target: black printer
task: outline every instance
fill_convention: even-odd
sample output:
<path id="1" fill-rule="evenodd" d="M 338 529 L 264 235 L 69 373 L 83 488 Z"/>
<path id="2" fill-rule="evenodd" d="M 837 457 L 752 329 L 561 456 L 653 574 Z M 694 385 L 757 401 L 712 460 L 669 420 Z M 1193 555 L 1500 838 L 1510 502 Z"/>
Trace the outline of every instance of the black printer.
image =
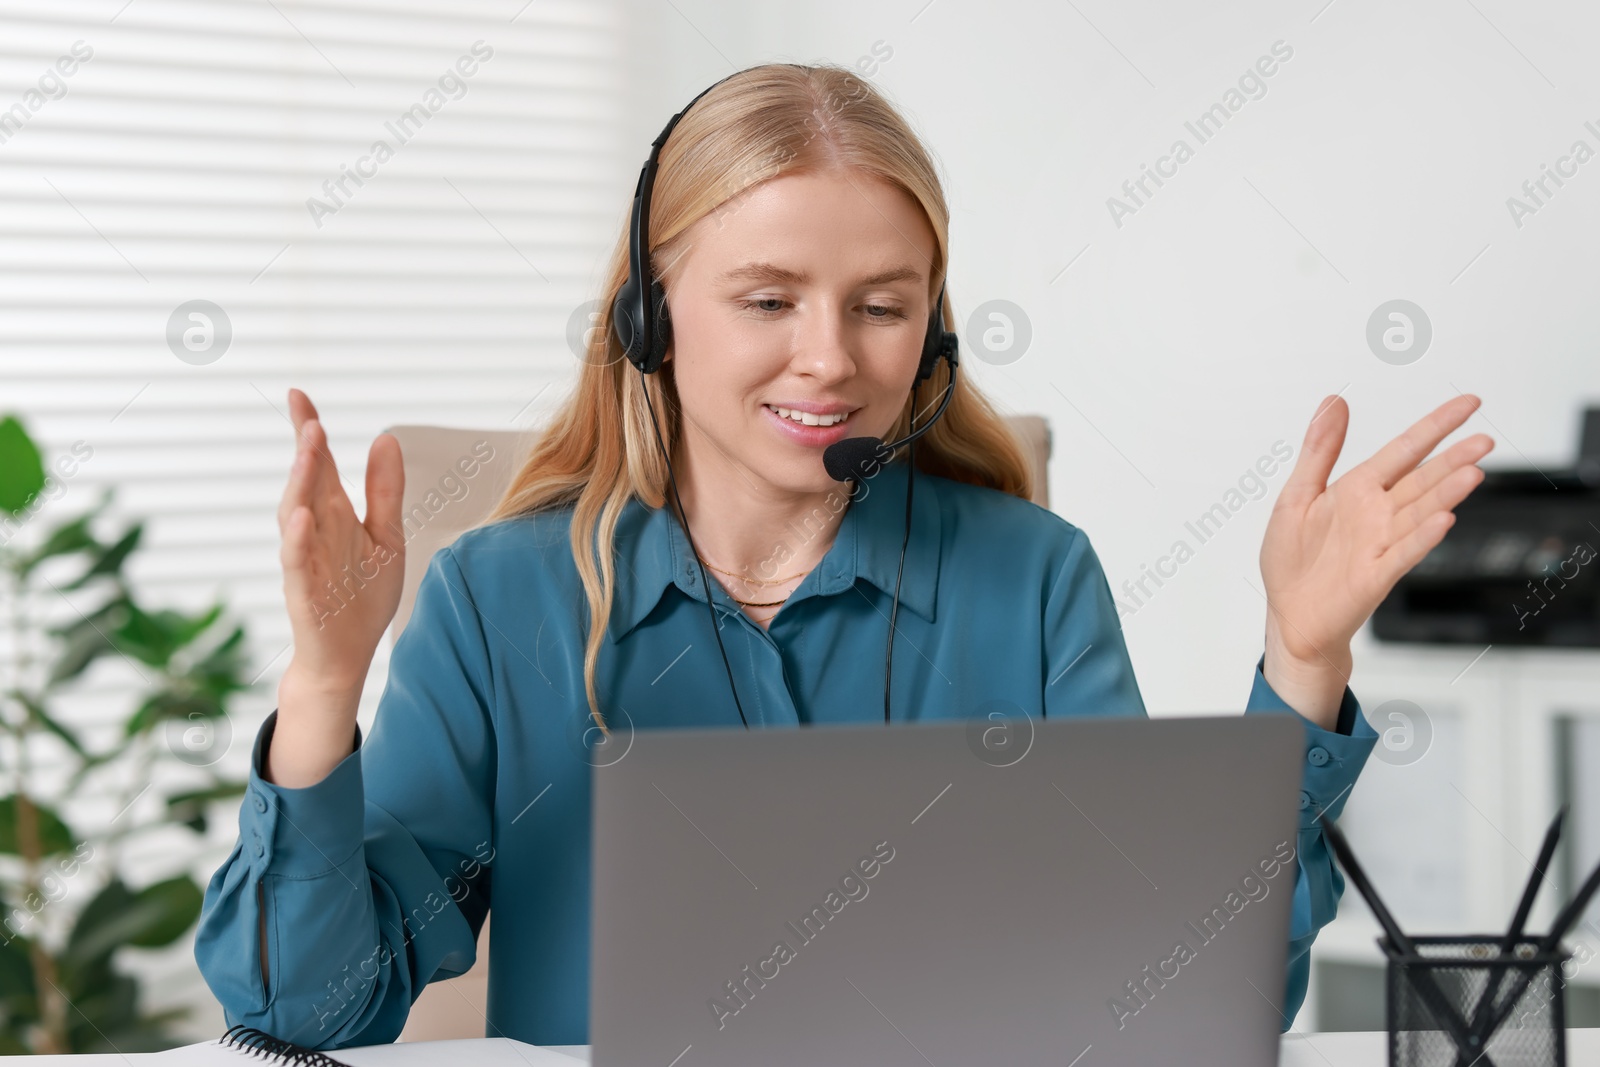
<path id="1" fill-rule="evenodd" d="M 1456 521 L 1439 545 L 1401 579 L 1371 617 L 1373 634 L 1382 641 L 1426 643 L 1600 647 L 1600 407 L 1585 410 L 1578 459 L 1572 467 L 1557 469 L 1485 469 L 1485 480 L 1455 509 Z"/>

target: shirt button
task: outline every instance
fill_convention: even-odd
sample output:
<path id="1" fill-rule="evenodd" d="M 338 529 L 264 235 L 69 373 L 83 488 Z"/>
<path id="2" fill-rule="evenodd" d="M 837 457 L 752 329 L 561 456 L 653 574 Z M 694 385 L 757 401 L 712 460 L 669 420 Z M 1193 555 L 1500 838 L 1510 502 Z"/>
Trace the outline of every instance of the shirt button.
<path id="1" fill-rule="evenodd" d="M 265 851 L 263 843 L 258 840 L 254 846 L 254 852 L 257 857 L 263 856 Z"/>
<path id="2" fill-rule="evenodd" d="M 253 802 L 257 811 L 263 813 L 267 811 L 267 804 L 265 798 L 259 794 L 253 794 Z"/>
<path id="3" fill-rule="evenodd" d="M 1306 810 L 1310 808 L 1312 804 L 1312 799 L 1309 793 L 1301 791 L 1299 797 L 1299 806 L 1300 810 Z"/>
<path id="4" fill-rule="evenodd" d="M 1326 765 L 1330 759 L 1329 753 L 1323 747 L 1317 746 L 1311 748 L 1307 754 L 1308 761 L 1313 765 L 1318 767 Z"/>

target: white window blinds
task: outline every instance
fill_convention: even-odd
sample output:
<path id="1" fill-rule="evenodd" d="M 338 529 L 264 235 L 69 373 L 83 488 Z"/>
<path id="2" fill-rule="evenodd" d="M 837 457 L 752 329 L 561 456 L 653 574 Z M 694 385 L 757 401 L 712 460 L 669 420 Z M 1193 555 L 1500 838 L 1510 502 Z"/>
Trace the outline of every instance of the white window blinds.
<path id="1" fill-rule="evenodd" d="M 566 319 L 585 298 L 625 209 L 637 161 L 620 147 L 616 12 L 609 4 L 485 1 L 422 5 L 359 0 L 334 1 L 0 3 L 0 379 L 5 403 L 53 453 L 83 439 L 93 451 L 56 510 L 64 514 L 115 484 L 121 512 L 153 519 L 132 573 L 152 595 L 203 594 L 225 585 L 234 606 L 256 613 L 251 635 L 263 665 L 286 644 L 274 513 L 293 447 L 284 391 L 296 384 L 319 403 L 352 497 L 359 495 L 367 445 L 386 423 L 410 421 L 501 427 L 530 424 L 561 390 L 536 393 L 570 373 Z M 194 300 L 220 308 L 192 318 Z"/>
<path id="2" fill-rule="evenodd" d="M 586 300 L 623 219 L 644 147 L 623 143 L 619 6 L 594 0 L 455 0 L 433 3 L 373 0 L 0 0 L 0 413 L 19 413 L 50 461 L 80 442 L 91 451 L 42 521 L 84 511 L 107 485 L 118 490 L 112 518 L 149 520 L 128 574 L 147 601 L 193 610 L 220 597 L 245 620 L 262 687 L 241 704 L 228 763 L 242 773 L 253 728 L 274 703 L 275 679 L 289 659 L 275 514 L 293 452 L 285 389 L 300 386 L 318 403 L 358 512 L 367 446 L 387 423 L 422 422 L 504 428 L 536 424 L 558 398 L 574 364 L 565 339 L 569 314 Z M 74 720 L 110 727 L 130 712 L 130 674 L 97 664 Z M 386 665 L 385 641 L 362 703 L 368 722 Z M 170 972 L 197 983 L 191 961 L 178 954 Z M 37 604 L 45 615 L 70 617 L 70 604 Z"/>

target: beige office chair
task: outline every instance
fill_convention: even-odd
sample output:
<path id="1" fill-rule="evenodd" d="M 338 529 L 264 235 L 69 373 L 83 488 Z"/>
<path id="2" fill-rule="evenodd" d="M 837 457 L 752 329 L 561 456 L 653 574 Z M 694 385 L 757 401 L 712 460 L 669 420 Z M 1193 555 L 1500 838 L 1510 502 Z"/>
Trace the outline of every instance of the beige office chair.
<path id="1" fill-rule="evenodd" d="M 528 453 L 537 431 L 459 429 L 424 425 L 389 426 L 402 448 L 405 478 L 403 509 L 407 548 L 402 599 L 387 635 L 392 646 L 410 617 L 418 584 L 434 553 L 483 521 L 503 494 Z M 486 1036 L 489 927 L 487 919 L 479 937 L 475 966 L 457 978 L 429 984 L 412 1007 L 400 1040 L 413 1041 Z M 1047 470 L 1051 447 L 1049 426 L 1042 416 L 1026 415 L 1007 419 L 1034 464 L 1034 502 L 1048 508 Z"/>

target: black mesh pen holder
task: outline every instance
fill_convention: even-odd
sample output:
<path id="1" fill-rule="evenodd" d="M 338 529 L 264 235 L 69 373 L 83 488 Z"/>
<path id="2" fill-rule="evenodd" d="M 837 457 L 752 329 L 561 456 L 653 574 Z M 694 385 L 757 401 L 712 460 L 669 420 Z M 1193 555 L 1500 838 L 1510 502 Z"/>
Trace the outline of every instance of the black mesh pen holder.
<path id="1" fill-rule="evenodd" d="M 1509 954 L 1501 955 L 1499 935 L 1413 936 L 1417 954 L 1393 954 L 1387 938 L 1378 939 L 1386 954 L 1386 1009 L 1390 1067 L 1567 1067 L 1563 966 L 1570 952 L 1538 953 L 1535 939 L 1523 939 Z M 1484 1003 L 1486 992 L 1493 995 L 1492 1005 Z"/>

